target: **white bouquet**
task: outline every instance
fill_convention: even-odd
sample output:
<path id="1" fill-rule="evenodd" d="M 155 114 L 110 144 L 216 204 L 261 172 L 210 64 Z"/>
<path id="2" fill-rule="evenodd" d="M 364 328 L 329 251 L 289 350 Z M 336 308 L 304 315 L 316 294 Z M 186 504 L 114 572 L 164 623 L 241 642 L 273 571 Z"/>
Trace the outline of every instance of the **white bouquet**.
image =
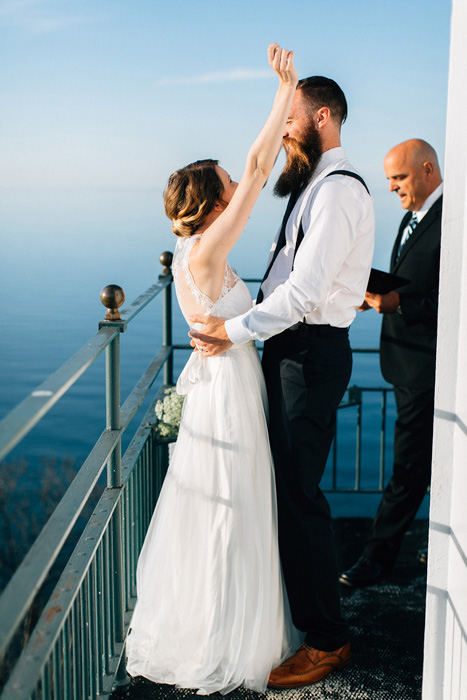
<path id="1" fill-rule="evenodd" d="M 158 401 L 155 406 L 155 412 L 159 422 L 157 427 L 160 437 L 177 437 L 179 429 L 183 404 L 185 396 L 178 394 L 175 387 L 171 387 L 165 390 L 165 395 L 163 399 Z"/>

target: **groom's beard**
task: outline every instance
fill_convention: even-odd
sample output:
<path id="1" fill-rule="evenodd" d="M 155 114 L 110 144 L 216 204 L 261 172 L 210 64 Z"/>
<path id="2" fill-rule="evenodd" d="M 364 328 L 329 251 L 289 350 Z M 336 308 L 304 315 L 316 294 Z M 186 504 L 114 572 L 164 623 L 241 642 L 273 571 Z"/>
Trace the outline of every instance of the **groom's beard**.
<path id="1" fill-rule="evenodd" d="M 322 153 L 322 149 L 319 132 L 313 125 L 311 125 L 301 141 L 288 137 L 283 137 L 283 146 L 286 152 L 286 164 L 276 183 L 273 191 L 274 195 L 281 198 L 289 196 L 291 192 L 299 189 L 303 187 L 308 183 L 315 171 L 317 164 Z"/>

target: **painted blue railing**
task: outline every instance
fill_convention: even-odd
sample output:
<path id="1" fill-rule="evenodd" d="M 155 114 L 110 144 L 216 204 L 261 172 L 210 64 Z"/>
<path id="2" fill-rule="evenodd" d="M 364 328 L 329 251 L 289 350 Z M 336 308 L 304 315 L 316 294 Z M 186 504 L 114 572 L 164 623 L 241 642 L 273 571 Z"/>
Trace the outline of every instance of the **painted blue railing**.
<path id="1" fill-rule="evenodd" d="M 164 267 L 158 282 L 122 311 L 117 310 L 124 300 L 123 290 L 112 285 L 104 289 L 101 298 L 108 311 L 95 336 L 11 412 L 0 424 L 0 459 L 4 458 L 30 431 L 104 351 L 106 355 L 106 426 L 67 491 L 0 598 L 0 660 L 4 684 L 0 700 L 76 700 L 108 697 L 116 684 L 125 683 L 124 643 L 136 597 L 136 566 L 139 553 L 168 465 L 168 443 L 158 436 L 154 406 L 166 387 L 173 383 L 173 354 L 190 346 L 172 344 L 171 271 L 171 253 L 163 253 L 160 259 Z M 355 409 L 355 477 L 352 485 L 339 486 L 339 438 L 335 440 L 331 458 L 331 482 L 326 490 L 334 492 L 375 493 L 383 489 L 386 442 L 386 408 L 388 387 L 372 388 L 350 387 L 341 410 Z M 120 406 L 120 338 L 134 318 L 159 294 L 163 294 L 162 345 L 124 403 Z M 107 471 L 107 485 L 100 498 L 39 617 L 25 645 L 20 640 L 32 607 L 50 571 L 62 552 L 64 545 L 105 467 Z M 362 435 L 362 410 L 366 396 L 381 393 L 380 449 L 379 482 L 370 488 L 363 488 L 361 476 Z M 163 380 L 123 457 L 121 453 L 121 436 L 160 375 Z M 373 349 L 354 352 L 378 352 Z"/>

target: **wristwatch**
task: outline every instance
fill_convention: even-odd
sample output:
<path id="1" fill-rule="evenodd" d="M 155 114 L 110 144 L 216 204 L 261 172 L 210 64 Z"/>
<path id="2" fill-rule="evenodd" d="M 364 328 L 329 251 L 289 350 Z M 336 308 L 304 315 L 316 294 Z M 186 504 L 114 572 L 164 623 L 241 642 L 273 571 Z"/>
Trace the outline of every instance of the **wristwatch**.
<path id="1" fill-rule="evenodd" d="M 402 310 L 401 305 L 399 305 L 396 310 L 398 314 L 402 316 Z"/>

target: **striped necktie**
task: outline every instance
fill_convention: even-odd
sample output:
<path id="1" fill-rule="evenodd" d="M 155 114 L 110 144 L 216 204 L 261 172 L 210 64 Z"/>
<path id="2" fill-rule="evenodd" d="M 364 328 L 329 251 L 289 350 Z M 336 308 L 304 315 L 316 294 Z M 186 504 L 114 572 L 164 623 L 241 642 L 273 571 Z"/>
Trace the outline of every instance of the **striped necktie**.
<path id="1" fill-rule="evenodd" d="M 397 255 L 397 260 L 399 259 L 402 250 L 405 245 L 414 231 L 418 224 L 418 219 L 417 212 L 412 212 L 412 215 L 403 233 L 399 247 Z"/>

